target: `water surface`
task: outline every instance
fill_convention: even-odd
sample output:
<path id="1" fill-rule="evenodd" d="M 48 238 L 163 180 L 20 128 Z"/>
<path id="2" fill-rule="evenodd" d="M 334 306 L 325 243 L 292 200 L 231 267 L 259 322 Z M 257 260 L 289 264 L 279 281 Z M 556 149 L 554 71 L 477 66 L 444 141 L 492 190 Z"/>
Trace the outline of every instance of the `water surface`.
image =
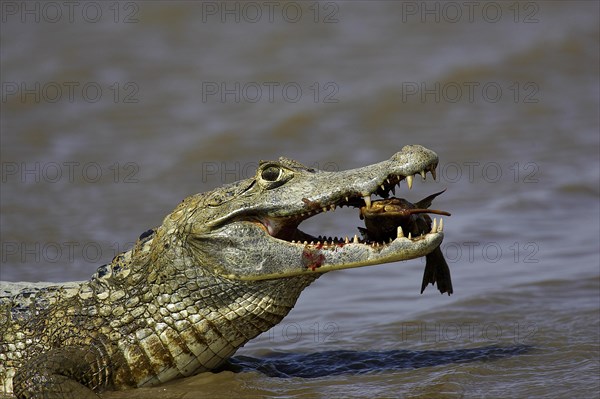
<path id="1" fill-rule="evenodd" d="M 429 2 L 434 14 L 422 14 L 422 2 L 360 2 L 292 3 L 304 12 L 296 23 L 275 12 L 272 23 L 262 2 L 263 18 L 255 22 L 240 3 L 230 16 L 219 15 L 222 2 L 211 2 L 219 12 L 214 16 L 199 2 L 155 2 L 102 3 L 102 17 L 95 22 L 92 14 L 50 22 L 52 15 L 4 15 L 0 45 L 3 89 L 1 127 L 2 182 L 0 216 L 2 249 L 1 280 L 61 281 L 86 279 L 147 229 L 158 224 L 185 196 L 252 175 L 257 161 L 284 155 L 329 170 L 352 168 L 386 159 L 406 144 L 420 143 L 440 154 L 439 181 L 416 181 L 412 191 L 399 194 L 413 201 L 446 187 L 435 206 L 450 211 L 443 248 L 453 273 L 455 295 L 441 296 L 431 287 L 419 296 L 423 260 L 338 272 L 324 276 L 307 289 L 285 321 L 240 349 L 227 368 L 152 388 L 104 394 L 104 398 L 363 397 L 598 397 L 600 380 L 599 159 L 598 4 L 594 2 L 549 2 L 493 3 L 502 10 L 498 19 L 479 3 L 471 20 L 463 7 L 460 19 L 443 3 Z M 339 235 L 354 234 L 361 221 L 346 209 L 307 222 L 306 231 Z M 67 85 L 76 87 L 70 98 Z M 61 87 L 59 98 L 51 90 Z"/>

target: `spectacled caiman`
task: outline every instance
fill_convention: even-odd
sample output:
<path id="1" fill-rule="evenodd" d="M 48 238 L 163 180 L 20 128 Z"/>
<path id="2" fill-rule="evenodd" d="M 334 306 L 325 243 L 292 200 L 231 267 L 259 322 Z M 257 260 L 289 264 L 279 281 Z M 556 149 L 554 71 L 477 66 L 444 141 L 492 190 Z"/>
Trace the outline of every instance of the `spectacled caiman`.
<path id="1" fill-rule="evenodd" d="M 142 234 L 132 249 L 118 255 L 108 264 L 99 267 L 89 281 L 62 283 L 21 283 L 2 282 L 0 286 L 0 390 L 24 398 L 74 398 L 97 397 L 96 392 L 153 385 L 217 368 L 248 341 L 279 323 L 293 307 L 302 290 L 325 272 L 418 258 L 438 251 L 443 238 L 442 224 L 420 216 L 406 224 L 406 215 L 392 212 L 390 218 L 372 219 L 370 208 L 381 218 L 381 206 L 390 205 L 396 211 L 416 206 L 388 196 L 402 180 L 411 188 L 414 175 L 434 174 L 439 160 L 434 152 L 418 145 L 406 146 L 387 161 L 356 169 L 332 172 L 309 168 L 291 159 L 281 158 L 277 161 L 261 161 L 254 177 L 226 185 L 209 192 L 186 197 L 163 221 L 161 225 Z M 361 209 L 361 215 L 367 218 L 365 237 L 319 239 L 298 229 L 301 221 L 344 205 Z M 423 285 L 436 282 L 441 293 L 452 293 L 449 271 L 442 255 L 442 264 L 428 257 Z M 429 197 L 416 205 L 427 209 L 433 197 Z M 372 194 L 385 198 L 372 201 Z"/>

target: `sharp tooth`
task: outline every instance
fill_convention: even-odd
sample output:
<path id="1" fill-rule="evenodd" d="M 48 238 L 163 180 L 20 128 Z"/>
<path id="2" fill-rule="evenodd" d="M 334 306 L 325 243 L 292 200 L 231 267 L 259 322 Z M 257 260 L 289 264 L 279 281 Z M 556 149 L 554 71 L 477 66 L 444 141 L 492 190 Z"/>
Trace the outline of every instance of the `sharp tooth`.
<path id="1" fill-rule="evenodd" d="M 440 218 L 439 226 L 437 231 L 440 232 L 442 232 L 443 228 L 443 218 Z"/>
<path id="2" fill-rule="evenodd" d="M 433 219 L 433 223 L 431 229 L 430 233 L 431 232 L 432 233 L 436 233 L 437 231 L 437 222 L 436 218 Z"/>
<path id="3" fill-rule="evenodd" d="M 391 182 L 389 178 L 387 178 L 386 181 L 388 184 L 391 184 Z"/>
<path id="4" fill-rule="evenodd" d="M 303 244 L 306 245 L 308 245 L 308 242 L 305 240 Z"/>
<path id="5" fill-rule="evenodd" d="M 436 171 L 434 166 L 432 166 L 430 170 L 430 172 L 433 178 L 433 180 L 436 180 Z"/>
<path id="6" fill-rule="evenodd" d="M 423 180 L 426 180 L 426 174 L 425 170 L 421 170 L 420 173 L 421 176 Z"/>
<path id="7" fill-rule="evenodd" d="M 336 205 L 334 204 L 333 203 L 330 207 L 330 208 L 333 212 L 336 208 Z"/>
<path id="8" fill-rule="evenodd" d="M 368 196 L 363 196 L 363 200 L 365 201 L 367 209 L 368 208 L 372 207 L 371 206 L 371 199 L 370 195 L 366 195 Z"/>
<path id="9" fill-rule="evenodd" d="M 411 175 L 407 176 L 406 175 L 406 179 L 409 190 L 410 189 L 412 188 L 413 178 L 413 176 Z"/>
<path id="10" fill-rule="evenodd" d="M 404 237 L 403 231 L 401 226 L 398 226 L 397 229 L 397 238 L 401 238 Z"/>
<path id="11" fill-rule="evenodd" d="M 318 241 L 317 244 L 319 247 L 321 245 L 321 241 Z"/>
<path id="12" fill-rule="evenodd" d="M 408 237 L 409 240 L 413 239 L 412 238 L 411 232 L 409 232 Z"/>
<path id="13" fill-rule="evenodd" d="M 295 243 L 295 240 L 292 240 L 291 243 Z"/>
<path id="14" fill-rule="evenodd" d="M 311 240 L 310 245 L 314 245 L 314 241 L 312 241 Z"/>
<path id="15" fill-rule="evenodd" d="M 347 202 L 349 202 L 349 199 L 347 195 L 345 198 L 346 203 Z"/>
<path id="16" fill-rule="evenodd" d="M 380 185 L 381 190 L 385 191 L 385 188 L 383 184 Z"/>
<path id="17" fill-rule="evenodd" d="M 327 212 L 327 208 L 325 207 L 323 207 L 322 210 L 323 212 Z"/>
<path id="18" fill-rule="evenodd" d="M 358 244 L 359 242 L 358 236 L 355 234 L 353 238 L 353 243 Z"/>
<path id="19" fill-rule="evenodd" d="M 346 245 L 347 244 L 349 243 L 349 238 L 346 236 L 344 241 Z"/>

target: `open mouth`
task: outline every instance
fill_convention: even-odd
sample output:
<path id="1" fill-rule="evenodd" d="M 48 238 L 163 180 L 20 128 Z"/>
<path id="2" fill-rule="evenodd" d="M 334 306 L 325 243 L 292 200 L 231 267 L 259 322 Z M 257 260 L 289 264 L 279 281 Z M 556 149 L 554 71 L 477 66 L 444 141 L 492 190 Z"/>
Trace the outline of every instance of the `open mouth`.
<path id="1" fill-rule="evenodd" d="M 408 176 L 398 175 L 389 175 L 376 185 L 376 189 L 366 195 L 351 192 L 345 193 L 333 194 L 328 202 L 315 202 L 303 197 L 304 208 L 299 214 L 283 217 L 270 217 L 266 215 L 254 218 L 252 221 L 260 224 L 269 235 L 277 239 L 293 244 L 325 249 L 339 248 L 349 244 L 367 245 L 376 248 L 384 248 L 396 239 L 408 239 L 415 241 L 422 239 L 424 235 L 438 233 L 443 230 L 443 220 L 431 219 L 427 214 L 451 215 L 447 212 L 428 208 L 432 201 L 440 192 L 414 204 L 404 199 L 395 197 L 396 186 L 407 184 L 408 189 L 412 188 L 414 176 L 420 175 L 424 181 L 429 171 L 435 181 L 435 165 L 431 165 L 426 169 Z M 316 215 L 334 210 L 345 206 L 360 209 L 359 216 L 366 223 L 364 228 L 359 227 L 359 233 L 339 237 L 313 236 L 302 231 L 298 227 L 302 222 Z M 373 200 L 372 196 L 381 197 Z"/>

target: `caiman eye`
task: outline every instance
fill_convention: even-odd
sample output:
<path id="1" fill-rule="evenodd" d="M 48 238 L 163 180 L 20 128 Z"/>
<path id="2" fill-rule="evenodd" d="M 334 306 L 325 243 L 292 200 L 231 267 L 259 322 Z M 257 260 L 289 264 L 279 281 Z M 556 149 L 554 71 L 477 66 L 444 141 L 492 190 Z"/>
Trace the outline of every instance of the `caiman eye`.
<path id="1" fill-rule="evenodd" d="M 261 178 L 266 181 L 271 182 L 277 181 L 281 176 L 282 174 L 282 169 L 276 166 L 269 166 L 263 170 L 261 174 Z"/>
<path id="2" fill-rule="evenodd" d="M 257 178 L 258 182 L 263 188 L 268 189 L 272 189 L 280 186 L 290 180 L 294 175 L 292 171 L 278 164 L 274 163 L 263 163 L 259 168 L 257 174 Z"/>

